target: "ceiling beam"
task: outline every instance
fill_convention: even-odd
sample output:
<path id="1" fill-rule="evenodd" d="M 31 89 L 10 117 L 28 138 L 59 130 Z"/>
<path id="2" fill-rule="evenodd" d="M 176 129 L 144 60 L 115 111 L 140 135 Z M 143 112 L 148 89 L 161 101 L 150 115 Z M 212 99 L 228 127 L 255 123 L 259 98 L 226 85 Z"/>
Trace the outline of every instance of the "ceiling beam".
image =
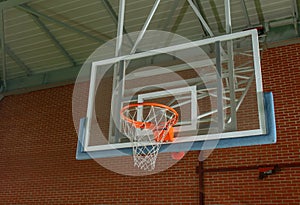
<path id="1" fill-rule="evenodd" d="M 162 30 L 166 31 L 168 28 L 173 18 L 175 13 L 180 1 L 178 0 L 174 0 L 174 1 L 168 15 L 166 20 L 161 28 L 161 30 Z"/>
<path id="2" fill-rule="evenodd" d="M 225 30 L 220 17 L 214 0 L 210 0 L 209 2 L 212 9 L 212 11 L 216 20 L 217 26 L 218 24 L 218 29 L 219 33 L 225 33 Z"/>
<path id="3" fill-rule="evenodd" d="M 299 29 L 298 31 L 299 27 L 298 25 L 299 17 L 299 4 L 300 0 L 291 0 L 292 4 L 292 11 L 294 19 L 293 19 L 295 31 L 296 31 L 297 35 L 299 35 Z"/>
<path id="4" fill-rule="evenodd" d="M 202 5 L 201 6 L 201 1 L 199 0 L 194 0 L 195 4 L 199 10 L 199 11 L 202 15 L 204 20 L 209 24 L 206 16 Z M 209 34 L 205 29 L 203 25 L 201 24 L 202 29 L 205 34 L 205 36 L 209 36 Z"/>
<path id="5" fill-rule="evenodd" d="M 40 28 L 49 38 L 60 51 L 68 60 L 73 66 L 76 66 L 76 62 L 75 61 L 71 56 L 61 44 L 57 39 L 47 27 L 40 19 L 40 18 L 35 15 L 30 14 L 32 15 L 31 16 L 34 21 Z"/>
<path id="6" fill-rule="evenodd" d="M 41 90 L 39 89 L 54 87 L 69 84 L 74 83 L 80 70 L 82 65 L 78 65 L 74 67 L 74 66 L 62 69 L 51 71 L 50 71 L 43 73 L 37 73 L 30 76 L 25 76 L 13 79 L 8 79 L 7 82 L 7 86 L 6 91 L 2 94 L 7 95 L 18 93 L 22 93 L 34 90 Z"/>
<path id="7" fill-rule="evenodd" d="M 184 16 L 188 9 L 188 5 L 187 1 L 184 1 L 184 3 L 181 9 L 180 10 L 179 14 L 176 19 L 173 25 L 170 29 L 170 32 L 175 33 L 176 33 L 177 30 L 179 26 L 182 21 Z"/>
<path id="8" fill-rule="evenodd" d="M 0 9 L 6 9 L 17 6 L 21 4 L 27 3 L 33 0 L 6 0 L 8 1 L 1 2 L 0 5 Z"/>
<path id="9" fill-rule="evenodd" d="M 2 69 L 3 75 L 2 73 L 4 86 L 5 88 L 7 73 L 7 62 L 6 55 L 8 55 L 11 59 L 15 61 L 17 65 L 24 70 L 27 76 L 31 74 L 31 71 L 29 67 L 16 55 L 6 43 L 5 40 L 5 35 L 4 16 L 4 11 L 2 8 L 1 13 L 0 19 L 1 27 L 1 38 L 0 36 L 1 41 L 2 59 Z"/>
<path id="10" fill-rule="evenodd" d="M 231 9 L 230 0 L 224 0 L 225 10 L 225 24 L 226 32 L 227 34 L 232 33 L 232 24 L 231 13 Z"/>
<path id="11" fill-rule="evenodd" d="M 299 14 L 300 8 L 300 0 L 296 0 L 296 4 L 298 13 L 298 19 L 300 19 L 300 12 Z"/>
<path id="12" fill-rule="evenodd" d="M 241 8 L 242 8 L 242 12 L 246 21 L 247 27 L 249 28 L 251 27 L 251 23 L 248 12 L 247 7 L 245 1 L 246 0 L 240 0 Z"/>
<path id="13" fill-rule="evenodd" d="M 102 3 L 106 10 L 110 15 L 113 21 L 117 26 L 118 23 L 118 15 L 116 13 L 108 0 L 102 0 Z"/>
<path id="14" fill-rule="evenodd" d="M 265 20 L 264 17 L 262 8 L 260 0 L 254 0 L 256 11 L 258 16 L 259 22 L 261 25 L 264 25 Z"/>
<path id="15" fill-rule="evenodd" d="M 208 32 L 209 36 L 213 37 L 214 35 L 208 24 L 205 20 L 195 4 L 194 4 L 192 0 L 188 0 L 188 2 L 196 15 L 207 32 Z"/>
<path id="16" fill-rule="evenodd" d="M 18 7 L 18 8 L 30 14 L 32 14 L 39 17 L 47 20 L 51 22 L 66 28 L 71 31 L 75 32 L 92 40 L 96 41 L 100 43 L 104 43 L 107 41 L 100 38 L 94 36 L 86 32 L 80 30 L 69 25 L 65 23 L 55 19 L 35 10 L 29 6 L 24 4 L 19 6 Z"/>
<path id="17" fill-rule="evenodd" d="M 300 6 L 300 0 L 291 0 L 292 5 L 293 15 L 294 16 L 298 19 L 300 18 L 299 14 Z"/>
<path id="18" fill-rule="evenodd" d="M 2 8 L 0 11 L 1 12 L 0 17 L 0 22 L 1 26 L 0 27 L 1 42 L 2 54 L 2 81 L 3 85 L 1 85 L 0 85 L 2 90 L 2 86 L 3 86 L 4 91 L 5 90 L 7 86 L 6 79 L 6 74 L 7 70 L 6 65 L 7 67 L 6 59 L 6 55 L 5 38 L 5 33 L 4 16 L 4 11 Z"/>
<path id="19" fill-rule="evenodd" d="M 27 76 L 31 75 L 32 73 L 30 68 L 15 54 L 8 45 L 5 45 L 6 52 L 12 60 L 14 60 L 18 66 L 24 70 Z"/>

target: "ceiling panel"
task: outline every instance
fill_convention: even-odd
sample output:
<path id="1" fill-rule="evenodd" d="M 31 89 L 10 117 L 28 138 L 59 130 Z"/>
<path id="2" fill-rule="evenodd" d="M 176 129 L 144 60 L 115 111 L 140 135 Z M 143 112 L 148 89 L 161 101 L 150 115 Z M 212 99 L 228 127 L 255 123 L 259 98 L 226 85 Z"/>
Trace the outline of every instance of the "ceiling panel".
<path id="1" fill-rule="evenodd" d="M 38 18 L 50 32 L 63 49 L 74 59 L 77 64 L 81 64 L 100 46 L 104 43 L 116 37 L 117 33 L 117 25 L 111 14 L 104 5 L 105 0 L 32 0 L 28 5 L 33 9 L 50 18 L 59 23 L 52 22 L 42 17 Z M 34 17 L 18 7 L 6 9 L 4 14 L 5 20 L 5 41 L 18 58 L 28 65 L 34 74 L 58 69 L 71 66 L 71 61 L 63 53 L 62 49 L 57 47 L 53 41 L 45 31 L 34 22 Z M 234 31 L 240 31 L 249 27 L 253 27 L 271 22 L 283 22 L 279 25 L 289 24 L 293 25 L 292 0 L 243 0 L 247 10 L 243 12 L 242 0 L 231 0 L 231 8 L 232 26 Z M 155 30 L 159 30 L 172 31 L 191 40 L 198 40 L 207 37 L 200 22 L 194 12 L 184 0 L 162 0 L 150 24 L 148 29 Z M 155 0 L 126 0 L 125 27 L 128 32 L 137 32 L 141 30 L 154 4 Z M 225 33 L 225 16 L 224 1 L 212 0 L 194 0 L 199 7 L 203 16 L 206 20 L 214 35 L 220 35 Z M 13 60 L 7 56 L 7 79 L 11 79 L 22 76 L 26 76 L 24 70 Z M 116 15 L 118 15 L 118 0 L 113 1 L 107 0 Z M 103 55 L 99 58 L 104 58 L 112 55 L 114 48 L 108 47 L 109 52 Z M 246 13 L 248 15 L 251 25 L 247 25 L 247 18 Z M 275 23 L 270 26 L 274 27 Z M 2 56 L 0 59 L 2 64 Z"/>

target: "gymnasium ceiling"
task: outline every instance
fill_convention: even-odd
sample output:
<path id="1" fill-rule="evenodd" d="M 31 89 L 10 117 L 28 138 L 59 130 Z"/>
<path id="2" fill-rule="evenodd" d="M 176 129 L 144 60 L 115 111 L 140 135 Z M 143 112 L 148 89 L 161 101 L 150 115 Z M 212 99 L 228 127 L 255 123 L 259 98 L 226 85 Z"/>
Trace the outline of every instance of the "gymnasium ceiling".
<path id="1" fill-rule="evenodd" d="M 83 63 L 92 52 L 104 43 L 116 37 L 118 16 L 118 0 L 14 0 L 0 0 L 0 7 L 2 11 L 0 24 L 1 42 L 1 68 L 0 72 L 1 82 L 1 92 L 5 95 L 17 91 L 23 92 L 29 90 L 69 83 L 74 81 Z M 297 38 L 299 34 L 299 11 L 300 0 L 231 0 L 231 7 L 232 27 L 234 32 L 256 27 L 263 26 L 265 31 L 261 41 L 266 44 L 284 40 Z M 148 28 L 152 30 L 163 30 L 179 34 L 192 40 L 197 40 L 207 38 L 211 36 L 197 17 L 186 0 L 162 0 L 158 7 Z M 225 34 L 225 17 L 224 0 L 193 0 L 214 36 Z M 126 0 L 126 7 L 124 29 L 125 33 L 140 31 L 153 5 L 156 0 Z"/>

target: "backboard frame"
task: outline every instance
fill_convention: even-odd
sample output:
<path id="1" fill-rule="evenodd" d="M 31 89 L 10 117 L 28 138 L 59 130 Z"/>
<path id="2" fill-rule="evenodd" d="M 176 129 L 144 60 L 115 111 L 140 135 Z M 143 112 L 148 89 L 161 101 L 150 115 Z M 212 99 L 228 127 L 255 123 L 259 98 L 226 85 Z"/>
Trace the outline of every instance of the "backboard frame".
<path id="1" fill-rule="evenodd" d="M 190 48 L 217 42 L 227 41 L 236 38 L 240 38 L 246 36 L 251 36 L 252 40 L 256 85 L 256 92 L 262 96 L 257 98 L 258 102 L 258 110 L 265 110 L 265 113 L 259 112 L 259 121 L 260 129 L 247 131 L 240 131 L 237 133 L 233 132 L 187 137 L 176 140 L 174 144 L 178 144 L 179 146 L 175 146 L 167 151 L 180 151 L 180 145 L 181 144 L 194 142 L 190 150 L 201 150 L 200 145 L 206 140 L 220 140 L 216 148 L 232 147 L 243 138 L 245 142 L 236 146 L 244 146 L 254 144 L 253 141 L 257 144 L 263 144 L 274 143 L 276 140 L 276 134 L 274 116 L 274 109 L 272 110 L 273 97 L 267 94 L 263 95 L 262 80 L 260 68 L 260 62 L 258 36 L 256 30 L 248 30 L 246 31 L 240 32 L 192 42 L 168 47 L 153 50 L 104 60 L 95 62 L 92 63 L 91 74 L 91 82 L 96 82 L 96 71 L 99 67 L 120 62 L 123 62 L 145 57 L 151 56 L 158 53 L 166 53 Z M 130 155 L 131 151 L 131 143 L 121 143 L 90 146 L 88 145 L 89 137 L 89 130 L 91 126 L 91 117 L 93 114 L 93 103 L 95 99 L 95 92 L 96 88 L 95 84 L 91 83 L 88 101 L 87 117 L 82 119 L 80 123 L 80 130 L 78 143 L 77 156 L 78 159 L 83 159 L 87 157 L 81 156 L 89 153 L 93 153 L 93 157 L 106 157 Z M 162 152 L 171 144 L 165 143 L 162 147 Z M 264 139 L 253 140 L 259 136 Z M 250 141 L 247 141 L 248 137 Z"/>

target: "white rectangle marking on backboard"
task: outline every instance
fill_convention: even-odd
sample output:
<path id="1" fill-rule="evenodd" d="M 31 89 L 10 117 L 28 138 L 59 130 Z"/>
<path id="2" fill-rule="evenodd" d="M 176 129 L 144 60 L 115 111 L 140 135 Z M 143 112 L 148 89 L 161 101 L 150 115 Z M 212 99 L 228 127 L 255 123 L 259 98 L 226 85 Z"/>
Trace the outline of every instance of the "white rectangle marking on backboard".
<path id="1" fill-rule="evenodd" d="M 138 95 L 138 103 L 140 103 L 144 102 L 144 100 L 154 99 L 171 96 L 174 96 L 182 94 L 186 94 L 190 93 L 190 101 L 191 105 L 190 116 L 190 124 L 181 126 L 179 127 L 174 127 L 174 131 L 177 132 L 181 132 L 195 130 L 197 129 L 197 95 L 196 86 L 189 86 L 187 87 L 173 89 L 161 91 L 147 93 Z M 139 111 L 138 116 L 141 115 L 141 111 L 140 113 Z"/>

